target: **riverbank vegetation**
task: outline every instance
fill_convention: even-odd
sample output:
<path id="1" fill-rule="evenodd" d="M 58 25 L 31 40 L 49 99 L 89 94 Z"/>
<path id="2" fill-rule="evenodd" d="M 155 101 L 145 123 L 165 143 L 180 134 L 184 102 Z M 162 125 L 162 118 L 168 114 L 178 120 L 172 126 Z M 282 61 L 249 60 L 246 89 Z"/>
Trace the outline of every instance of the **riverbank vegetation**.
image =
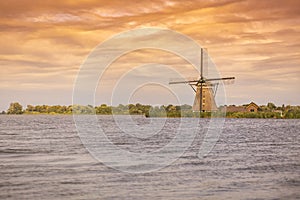
<path id="1" fill-rule="evenodd" d="M 67 106 L 55 105 L 28 105 L 24 110 L 20 103 L 16 102 L 11 103 L 7 111 L 4 111 L 0 114 L 74 114 L 80 114 L 115 115 L 143 115 L 147 117 L 199 117 L 199 112 L 192 112 L 192 106 L 186 104 L 181 106 L 177 105 L 169 105 L 155 106 L 139 104 L 133 104 L 113 106 L 109 106 L 105 104 L 100 105 L 95 107 L 91 105 L 83 106 L 85 105 L 71 105 Z M 225 117 L 232 118 L 282 118 L 291 119 L 300 118 L 300 106 L 283 105 L 279 107 L 272 103 L 268 103 L 267 105 L 261 105 L 257 112 L 227 112 Z M 224 116 L 224 112 L 220 112 L 225 109 L 221 106 L 218 111 L 214 112 L 202 112 L 200 117 Z"/>

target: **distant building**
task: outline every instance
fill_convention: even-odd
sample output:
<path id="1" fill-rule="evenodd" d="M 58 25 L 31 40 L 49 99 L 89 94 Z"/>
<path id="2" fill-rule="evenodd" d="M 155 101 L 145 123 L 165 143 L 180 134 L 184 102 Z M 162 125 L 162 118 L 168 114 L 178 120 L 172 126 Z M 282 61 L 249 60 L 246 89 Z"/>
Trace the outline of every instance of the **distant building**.
<path id="1" fill-rule="evenodd" d="M 226 112 L 257 112 L 259 108 L 259 106 L 253 102 L 250 103 L 250 104 L 242 106 L 238 106 L 232 105 L 223 107 L 222 110 L 223 112 L 225 108 L 226 110 Z"/>
<path id="2" fill-rule="evenodd" d="M 257 112 L 259 107 L 258 105 L 253 102 L 252 102 L 244 108 L 247 110 L 245 111 L 250 112 Z"/>
<path id="3" fill-rule="evenodd" d="M 222 108 L 222 111 L 231 112 L 245 112 L 245 108 L 246 107 L 242 106 L 228 105 L 230 106 L 226 106 Z"/>

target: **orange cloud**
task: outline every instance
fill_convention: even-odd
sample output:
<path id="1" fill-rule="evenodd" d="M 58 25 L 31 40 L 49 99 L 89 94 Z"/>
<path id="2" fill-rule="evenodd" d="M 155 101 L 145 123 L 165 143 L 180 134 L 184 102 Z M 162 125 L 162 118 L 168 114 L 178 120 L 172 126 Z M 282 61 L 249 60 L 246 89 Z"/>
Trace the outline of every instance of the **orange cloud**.
<path id="1" fill-rule="evenodd" d="M 298 50 L 300 46 L 300 2 L 296 0 L 284 1 L 238 1 L 232 0 L 210 1 L 181 1 L 177 0 L 131 1 L 119 1 L 115 0 L 107 1 L 92 0 L 84 1 L 54 1 L 13 0 L 0 2 L 0 64 L 0 88 L 2 100 L 0 109 L 4 109 L 13 97 L 8 97 L 15 88 L 21 86 L 22 91 L 28 91 L 28 95 L 34 95 L 37 99 L 36 103 L 61 103 L 49 97 L 49 102 L 41 102 L 43 98 L 38 96 L 38 91 L 42 88 L 54 89 L 53 94 L 61 88 L 72 90 L 72 85 L 80 65 L 89 53 L 96 45 L 117 33 L 131 29 L 150 26 L 169 28 L 187 35 L 208 49 L 223 76 L 236 76 L 237 80 L 235 85 L 228 87 L 229 102 L 236 103 L 245 103 L 252 100 L 262 103 L 269 101 L 274 101 L 279 104 L 284 103 L 296 104 L 300 102 L 298 86 L 300 82 L 299 75 L 300 54 Z M 71 97 L 69 97 L 60 104 L 69 104 Z M 251 95 L 244 92 L 256 89 Z M 266 92 L 271 90 L 270 97 L 266 97 Z M 56 93 L 61 94 L 62 90 Z"/>

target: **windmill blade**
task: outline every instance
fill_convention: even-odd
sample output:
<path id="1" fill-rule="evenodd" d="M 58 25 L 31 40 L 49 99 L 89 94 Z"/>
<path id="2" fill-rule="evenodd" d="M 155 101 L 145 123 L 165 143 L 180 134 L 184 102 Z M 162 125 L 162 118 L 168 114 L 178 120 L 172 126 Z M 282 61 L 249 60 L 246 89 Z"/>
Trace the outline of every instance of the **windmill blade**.
<path id="1" fill-rule="evenodd" d="M 201 59 L 200 63 L 201 61 L 200 66 L 200 80 L 203 80 L 203 76 L 204 78 L 203 73 L 203 64 L 204 62 L 203 57 L 204 59 L 203 54 L 204 52 L 202 51 L 204 51 L 202 47 L 201 50 Z"/>
<path id="2" fill-rule="evenodd" d="M 202 55 L 203 62 L 202 60 L 203 64 L 203 68 L 201 73 L 203 78 L 206 77 L 208 77 L 209 65 L 208 67 L 209 63 L 208 61 L 209 59 L 208 52 L 207 48 L 203 48 L 203 52 L 202 50 L 203 56 Z"/>
<path id="3" fill-rule="evenodd" d="M 171 79 L 169 80 L 169 84 L 179 84 L 183 83 L 190 84 L 197 83 L 199 79 L 197 78 L 190 78 L 192 77 L 184 79 L 183 78 L 179 79 L 181 78 L 175 79 Z"/>
<path id="4" fill-rule="evenodd" d="M 204 79 L 207 81 L 218 81 L 231 80 L 235 79 L 235 77 L 227 77 L 223 78 L 214 78 Z"/>
<path id="5" fill-rule="evenodd" d="M 226 79 L 228 80 L 224 80 L 222 81 L 224 85 L 227 85 L 234 84 L 235 80 L 236 79 Z"/>
<path id="6" fill-rule="evenodd" d="M 234 83 L 235 77 L 228 77 L 224 78 L 216 78 L 206 79 L 208 85 L 209 84 L 214 84 L 222 82 L 224 86 L 225 85 L 229 85 Z"/>
<path id="7" fill-rule="evenodd" d="M 191 82 L 187 81 L 169 81 L 169 84 L 177 84 L 186 83 L 186 84 Z"/>
<path id="8" fill-rule="evenodd" d="M 202 101 L 203 95 L 203 84 L 201 81 L 200 86 L 200 99 L 199 97 L 200 103 L 199 107 L 200 115 L 200 119 L 201 117 L 201 113 L 203 109 L 202 108 L 203 104 L 202 106 L 203 99 Z"/>
<path id="9" fill-rule="evenodd" d="M 234 79 L 229 79 L 231 80 L 224 80 L 222 81 L 223 85 L 229 85 L 234 84 Z M 219 82 L 218 81 L 218 83 L 219 83 Z"/>
<path id="10" fill-rule="evenodd" d="M 203 81 L 204 77 L 207 77 L 208 73 L 208 53 L 206 48 L 201 48 L 200 63 L 200 79 L 202 79 Z"/>

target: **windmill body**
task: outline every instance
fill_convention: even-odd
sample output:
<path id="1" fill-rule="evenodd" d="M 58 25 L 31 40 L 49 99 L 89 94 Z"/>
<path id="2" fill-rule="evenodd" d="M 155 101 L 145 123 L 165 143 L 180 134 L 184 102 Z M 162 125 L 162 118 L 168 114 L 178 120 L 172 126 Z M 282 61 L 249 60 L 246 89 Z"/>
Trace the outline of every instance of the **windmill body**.
<path id="1" fill-rule="evenodd" d="M 217 106 L 215 102 L 214 93 L 213 88 L 207 85 L 204 85 L 202 88 L 202 107 L 201 111 L 204 112 L 208 112 L 215 111 L 217 110 Z M 199 85 L 196 90 L 196 93 L 192 109 L 194 110 L 192 111 L 200 111 L 200 91 L 201 87 Z"/>

